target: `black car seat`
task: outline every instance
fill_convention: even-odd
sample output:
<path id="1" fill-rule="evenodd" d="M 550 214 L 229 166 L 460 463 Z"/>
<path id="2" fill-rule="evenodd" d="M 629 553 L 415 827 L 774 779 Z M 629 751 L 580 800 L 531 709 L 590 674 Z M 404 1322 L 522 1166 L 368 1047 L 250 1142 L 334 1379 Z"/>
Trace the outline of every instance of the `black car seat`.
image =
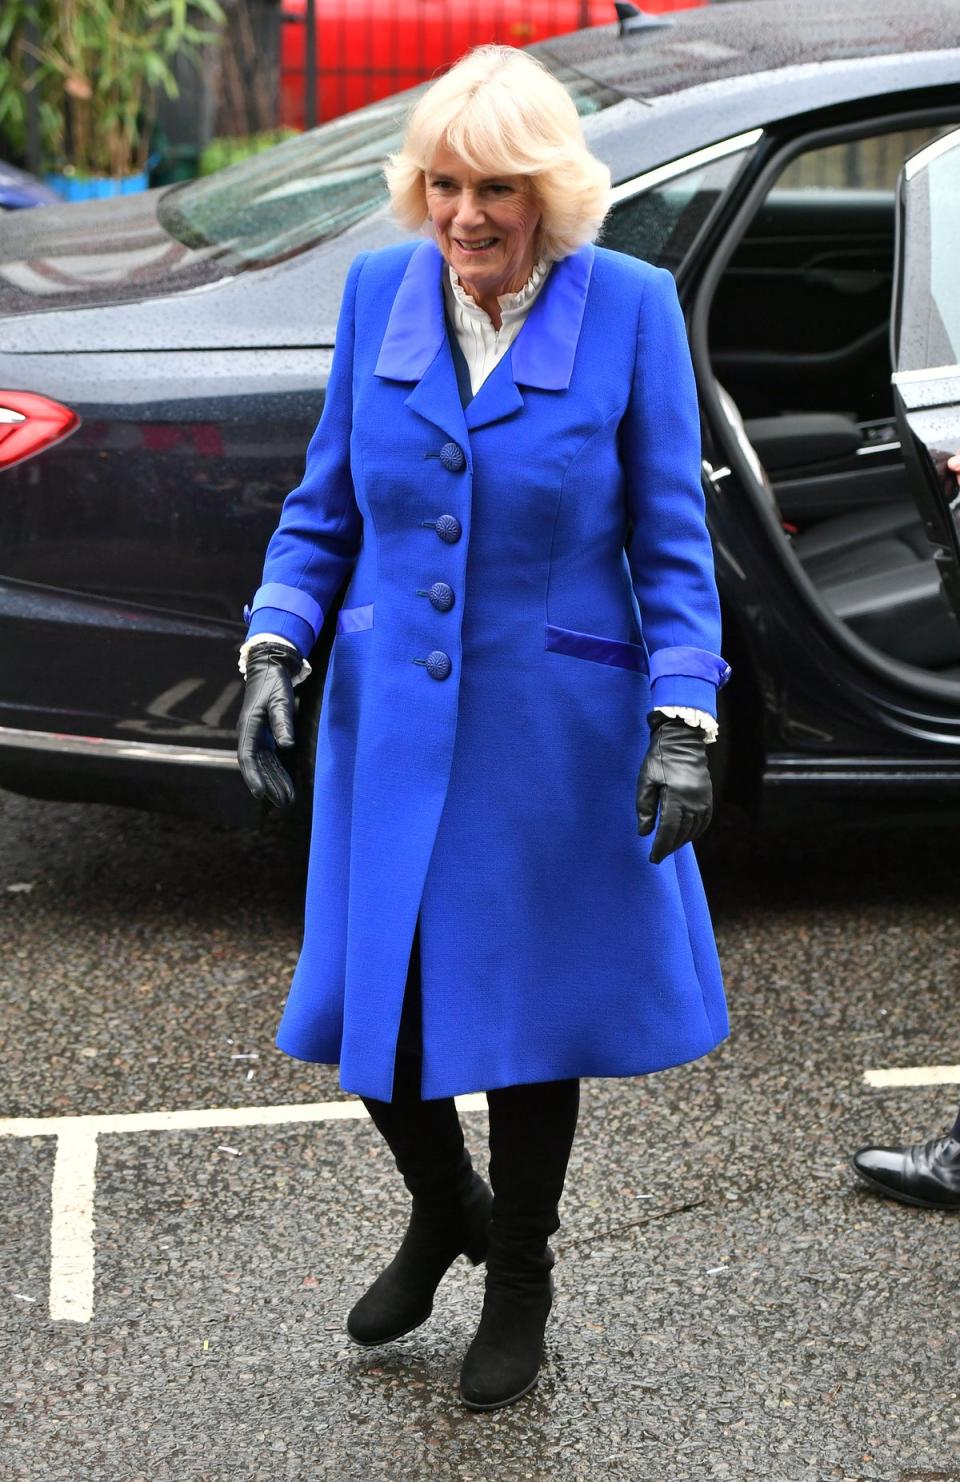
<path id="1" fill-rule="evenodd" d="M 900 661 L 935 671 L 960 664 L 960 626 L 944 593 L 918 510 L 911 501 L 896 501 L 822 519 L 791 539 L 791 549 L 831 610 L 863 640 Z M 742 416 L 729 393 L 716 382 L 723 411 L 761 487 L 780 518 L 774 488 L 745 427 Z M 811 433 L 816 433 L 818 419 L 811 417 Z"/>

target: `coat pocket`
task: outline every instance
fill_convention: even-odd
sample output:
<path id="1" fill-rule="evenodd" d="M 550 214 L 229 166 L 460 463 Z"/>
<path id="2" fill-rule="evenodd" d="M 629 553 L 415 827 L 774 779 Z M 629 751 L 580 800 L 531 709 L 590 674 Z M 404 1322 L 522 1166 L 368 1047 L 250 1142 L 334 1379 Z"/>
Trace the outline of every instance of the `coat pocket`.
<path id="1" fill-rule="evenodd" d="M 545 628 L 545 645 L 546 649 L 602 664 L 646 674 L 649 668 L 646 650 L 642 644 L 627 642 L 547 624 Z"/>
<path id="2" fill-rule="evenodd" d="M 337 616 L 336 631 L 338 635 L 361 631 L 372 627 L 374 610 L 373 603 L 362 606 L 340 609 Z"/>

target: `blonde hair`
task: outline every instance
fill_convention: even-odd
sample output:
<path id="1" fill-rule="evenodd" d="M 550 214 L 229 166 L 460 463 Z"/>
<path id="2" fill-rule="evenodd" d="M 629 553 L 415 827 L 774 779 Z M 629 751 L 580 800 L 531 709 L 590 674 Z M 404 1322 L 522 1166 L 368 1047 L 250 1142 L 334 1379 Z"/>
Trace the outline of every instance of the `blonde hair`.
<path id="1" fill-rule="evenodd" d="M 566 88 L 532 55 L 507 46 L 485 45 L 472 49 L 426 91 L 411 113 L 401 149 L 387 159 L 385 173 L 396 219 L 409 230 L 422 230 L 427 220 L 425 177 L 439 148 L 447 147 L 474 170 L 488 176 L 519 175 L 529 177 L 541 216 L 535 241 L 537 253 L 553 260 L 563 258 L 597 237 L 610 203 L 610 170 L 588 151 L 575 105 Z"/>

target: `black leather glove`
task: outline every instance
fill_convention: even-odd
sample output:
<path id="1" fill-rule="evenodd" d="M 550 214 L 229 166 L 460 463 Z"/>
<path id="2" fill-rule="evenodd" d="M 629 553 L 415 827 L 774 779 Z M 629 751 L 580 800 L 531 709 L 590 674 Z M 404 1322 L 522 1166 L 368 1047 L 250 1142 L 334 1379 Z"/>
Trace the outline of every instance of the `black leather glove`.
<path id="1" fill-rule="evenodd" d="M 293 802 L 295 794 L 292 780 L 276 754 L 276 747 L 288 748 L 294 745 L 294 701 L 292 680 L 300 670 L 302 661 L 296 649 L 278 642 L 264 641 L 249 650 L 246 664 L 245 691 L 238 724 L 238 759 L 243 780 L 254 797 L 259 799 L 265 796 L 277 808 L 286 808 Z"/>
<path id="2" fill-rule="evenodd" d="M 678 848 L 703 834 L 711 821 L 713 804 L 712 784 L 708 768 L 704 731 L 677 718 L 667 717 L 656 711 L 647 717 L 651 730 L 651 741 L 638 778 L 636 802 L 639 835 L 648 835 L 654 830 L 659 806 L 659 823 L 650 856 L 651 862 L 660 863 Z"/>

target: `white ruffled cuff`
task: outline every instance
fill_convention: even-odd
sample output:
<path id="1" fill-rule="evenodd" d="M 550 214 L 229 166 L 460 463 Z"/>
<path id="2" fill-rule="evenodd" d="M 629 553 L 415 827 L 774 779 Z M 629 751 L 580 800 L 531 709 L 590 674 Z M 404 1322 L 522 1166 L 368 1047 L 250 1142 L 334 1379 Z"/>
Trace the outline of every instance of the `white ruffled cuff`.
<path id="1" fill-rule="evenodd" d="M 243 643 L 239 651 L 238 669 L 245 680 L 246 674 L 247 656 L 252 647 L 262 642 L 269 641 L 282 644 L 297 652 L 296 645 L 281 636 L 269 633 L 258 633 Z M 306 660 L 302 660 L 299 672 L 292 678 L 292 682 L 295 687 L 305 680 L 312 672 L 312 668 Z"/>
<path id="2" fill-rule="evenodd" d="M 718 723 L 716 719 L 707 713 L 691 707 L 675 706 L 656 706 L 655 711 L 670 718 L 677 718 L 691 726 L 701 728 L 705 733 L 704 744 L 714 744 L 718 738 Z"/>

